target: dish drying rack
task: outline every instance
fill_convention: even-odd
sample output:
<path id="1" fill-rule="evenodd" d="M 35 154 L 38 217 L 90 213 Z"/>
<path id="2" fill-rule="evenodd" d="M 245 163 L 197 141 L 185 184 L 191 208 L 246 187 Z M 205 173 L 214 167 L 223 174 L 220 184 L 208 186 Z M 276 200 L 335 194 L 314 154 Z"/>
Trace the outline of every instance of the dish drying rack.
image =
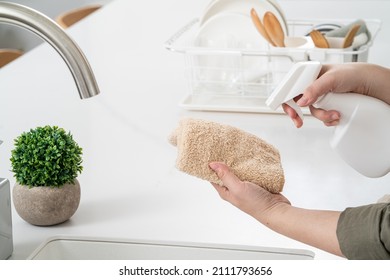
<path id="1" fill-rule="evenodd" d="M 366 26 L 371 35 L 367 43 L 356 49 L 329 49 L 307 48 L 295 48 L 291 47 L 281 48 L 270 47 L 266 50 L 200 47 L 194 45 L 194 40 L 200 19 L 194 19 L 180 29 L 165 43 L 165 47 L 170 51 L 184 55 L 184 72 L 188 87 L 188 95 L 180 102 L 180 106 L 189 110 L 267 113 L 281 113 L 281 110 L 273 111 L 264 104 L 266 100 L 294 63 L 301 61 L 315 60 L 324 63 L 367 62 L 369 50 L 373 43 L 375 38 L 381 27 L 381 20 L 365 19 Z M 331 23 L 343 25 L 349 24 L 353 20 L 321 19 L 314 20 L 287 20 L 289 37 L 300 37 L 305 36 L 315 27 L 324 23 Z"/>

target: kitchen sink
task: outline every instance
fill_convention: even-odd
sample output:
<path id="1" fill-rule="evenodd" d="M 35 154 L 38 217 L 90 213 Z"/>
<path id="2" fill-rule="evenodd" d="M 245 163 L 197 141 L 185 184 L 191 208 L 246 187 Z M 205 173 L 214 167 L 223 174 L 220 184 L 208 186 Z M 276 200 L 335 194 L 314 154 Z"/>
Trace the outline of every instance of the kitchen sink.
<path id="1" fill-rule="evenodd" d="M 29 257 L 30 260 L 230 260 L 310 260 L 314 258 L 314 252 L 308 250 L 249 246 L 198 243 L 182 242 L 168 242 L 154 241 L 132 240 L 122 240 L 102 238 L 69 237 L 55 236 L 42 243 Z"/>

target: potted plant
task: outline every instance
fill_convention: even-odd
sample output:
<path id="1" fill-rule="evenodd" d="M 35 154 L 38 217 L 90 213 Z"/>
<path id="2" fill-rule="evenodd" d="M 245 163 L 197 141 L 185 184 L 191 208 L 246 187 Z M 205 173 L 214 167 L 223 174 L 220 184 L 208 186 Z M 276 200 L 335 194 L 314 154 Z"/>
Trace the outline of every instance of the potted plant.
<path id="1" fill-rule="evenodd" d="M 12 195 L 15 209 L 20 216 L 26 221 L 34 225 L 46 226 L 58 224 L 66 221 L 75 213 L 79 205 L 80 199 L 80 184 L 76 178 L 82 171 L 82 150 L 74 140 L 71 134 L 63 129 L 56 126 L 45 126 L 36 128 L 23 133 L 14 140 L 14 148 L 11 153 L 11 159 L 12 171 L 16 180 Z"/>

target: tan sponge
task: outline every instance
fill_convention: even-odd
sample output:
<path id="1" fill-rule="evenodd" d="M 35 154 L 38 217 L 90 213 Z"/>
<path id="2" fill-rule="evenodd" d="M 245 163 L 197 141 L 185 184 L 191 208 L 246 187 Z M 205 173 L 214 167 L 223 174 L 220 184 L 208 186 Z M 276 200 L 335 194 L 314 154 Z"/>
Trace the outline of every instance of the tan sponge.
<path id="1" fill-rule="evenodd" d="M 273 193 L 278 193 L 282 191 L 284 184 L 284 173 L 281 163 L 279 151 L 274 147 L 258 137 L 234 127 L 205 120 L 186 118 L 180 121 L 178 126 L 169 137 L 169 141 L 172 145 L 177 146 L 178 152 L 176 163 L 176 167 L 181 171 L 208 181 L 221 185 L 222 183 L 213 170 L 207 165 L 211 162 L 223 162 L 229 166 L 238 178 L 244 181 L 248 181 L 258 185 Z"/>

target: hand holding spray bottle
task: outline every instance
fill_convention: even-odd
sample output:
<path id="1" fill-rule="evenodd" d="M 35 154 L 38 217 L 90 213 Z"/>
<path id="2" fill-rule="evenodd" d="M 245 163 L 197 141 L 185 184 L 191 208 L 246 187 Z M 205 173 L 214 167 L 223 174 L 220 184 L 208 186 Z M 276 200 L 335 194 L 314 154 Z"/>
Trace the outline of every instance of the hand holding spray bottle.
<path id="1" fill-rule="evenodd" d="M 340 122 L 334 129 L 334 133 L 330 143 L 331 147 L 340 155 L 343 160 L 362 175 L 373 178 L 381 177 L 390 172 L 390 106 L 386 103 L 378 99 L 355 93 L 327 93 L 318 99 L 313 106 L 327 110 L 335 110 L 340 112 Z M 275 111 L 281 104 L 285 103 L 292 107 L 303 120 L 303 114 L 301 108 L 295 103 L 294 98 L 302 94 L 307 87 L 317 78 L 322 66 L 319 62 L 312 61 L 296 63 L 266 101 L 266 105 Z"/>

